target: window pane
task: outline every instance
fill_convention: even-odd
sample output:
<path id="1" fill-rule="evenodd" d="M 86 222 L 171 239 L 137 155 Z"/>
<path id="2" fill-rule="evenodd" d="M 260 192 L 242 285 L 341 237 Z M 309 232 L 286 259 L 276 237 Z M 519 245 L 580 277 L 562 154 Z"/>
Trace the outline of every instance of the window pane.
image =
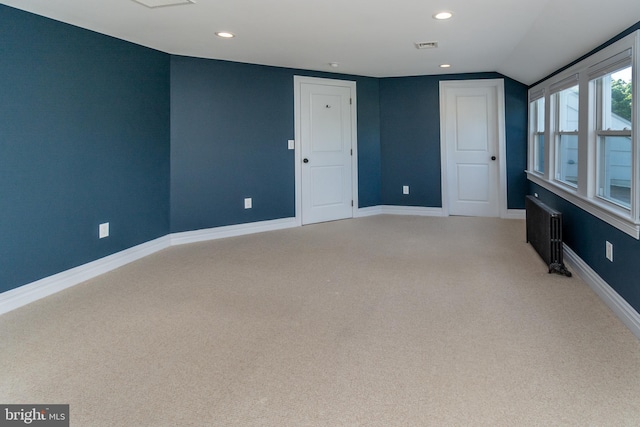
<path id="1" fill-rule="evenodd" d="M 544 149 L 544 134 L 534 134 L 534 153 L 535 157 L 534 166 L 535 171 L 542 173 L 544 173 L 545 147 Z"/>
<path id="2" fill-rule="evenodd" d="M 578 86 L 572 87 L 562 91 L 557 94 L 558 100 L 558 126 L 557 131 L 573 132 L 578 130 L 578 115 L 579 95 Z"/>
<path id="3" fill-rule="evenodd" d="M 604 198 L 617 203 L 630 209 L 631 180 L 632 170 L 631 166 L 632 162 L 631 142 L 631 138 L 626 136 L 604 136 L 599 138 L 598 143 L 598 195 Z"/>
<path id="4" fill-rule="evenodd" d="M 533 166 L 535 172 L 544 173 L 545 167 L 545 146 L 544 142 L 545 120 L 545 98 L 540 98 L 530 103 L 530 110 L 531 120 L 530 120 L 533 136 L 532 140 L 533 146 Z"/>
<path id="5" fill-rule="evenodd" d="M 631 118 L 632 110 L 632 99 L 631 66 L 603 76 L 597 80 L 597 84 L 601 91 L 601 99 L 598 105 L 601 117 L 600 130 L 632 130 L 632 124 Z"/>
<path id="6" fill-rule="evenodd" d="M 578 136 L 574 134 L 565 135 L 567 134 L 558 136 L 556 156 L 556 178 L 575 187 L 578 181 Z"/>
<path id="7" fill-rule="evenodd" d="M 544 122 L 545 118 L 545 98 L 541 98 L 533 102 L 534 118 L 534 132 L 544 132 L 545 128 Z"/>

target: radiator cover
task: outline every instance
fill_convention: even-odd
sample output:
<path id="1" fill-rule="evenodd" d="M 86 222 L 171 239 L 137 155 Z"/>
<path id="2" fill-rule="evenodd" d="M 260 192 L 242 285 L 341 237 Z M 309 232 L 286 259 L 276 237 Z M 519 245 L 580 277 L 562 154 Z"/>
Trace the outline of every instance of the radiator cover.
<path id="1" fill-rule="evenodd" d="M 534 248 L 549 267 L 549 273 L 554 273 L 564 274 L 570 278 L 571 274 L 564 265 L 563 258 L 562 223 L 562 213 L 555 210 L 546 205 L 536 198 L 532 196 L 527 196 L 525 201 L 526 217 L 526 239 Z"/>

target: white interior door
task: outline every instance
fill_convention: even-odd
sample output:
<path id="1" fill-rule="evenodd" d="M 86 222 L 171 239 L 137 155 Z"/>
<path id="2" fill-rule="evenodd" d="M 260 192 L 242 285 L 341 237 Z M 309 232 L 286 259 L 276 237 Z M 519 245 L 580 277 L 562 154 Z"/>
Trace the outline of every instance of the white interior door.
<path id="1" fill-rule="evenodd" d="M 503 98 L 499 90 L 502 86 L 502 80 L 484 81 L 480 80 L 461 83 L 441 82 L 441 105 L 443 165 L 443 200 L 450 215 L 498 217 L 501 211 L 501 190 L 506 193 L 506 186 L 502 183 L 500 165 L 504 163 L 504 138 L 502 128 L 504 108 L 499 108 Z"/>
<path id="2" fill-rule="evenodd" d="M 303 82 L 299 84 L 299 130 L 298 145 L 300 168 L 300 190 L 302 224 L 307 224 L 353 217 L 353 179 L 352 175 L 353 121 L 352 85 L 348 82 L 332 81 L 328 84 L 312 82 Z"/>

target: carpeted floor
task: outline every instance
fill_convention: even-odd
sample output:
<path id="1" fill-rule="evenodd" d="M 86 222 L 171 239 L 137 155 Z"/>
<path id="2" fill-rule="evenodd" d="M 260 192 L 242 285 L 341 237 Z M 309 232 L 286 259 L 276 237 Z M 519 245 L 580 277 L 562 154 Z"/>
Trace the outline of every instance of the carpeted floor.
<path id="1" fill-rule="evenodd" d="M 399 216 L 376 216 L 173 247 L 0 317 L 0 403 L 69 403 L 72 426 L 551 426 L 640 426 L 640 343 L 580 279 L 548 274 L 545 264 L 525 241 L 524 221 L 460 217 L 438 218 Z"/>

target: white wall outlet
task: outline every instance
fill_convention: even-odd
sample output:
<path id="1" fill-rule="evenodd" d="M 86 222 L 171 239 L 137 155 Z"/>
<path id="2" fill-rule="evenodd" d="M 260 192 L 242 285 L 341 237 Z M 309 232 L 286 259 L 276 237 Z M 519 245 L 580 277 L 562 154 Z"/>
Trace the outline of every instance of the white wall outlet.
<path id="1" fill-rule="evenodd" d="M 606 241 L 606 257 L 609 261 L 613 262 L 613 244 L 608 241 Z"/>
<path id="2" fill-rule="evenodd" d="M 294 150 L 295 148 L 295 140 L 288 140 L 288 149 L 290 150 Z"/>
<path id="3" fill-rule="evenodd" d="M 245 198 L 244 201 L 244 208 L 247 209 L 251 209 L 252 207 L 252 198 Z"/>
<path id="4" fill-rule="evenodd" d="M 409 194 L 409 186 L 405 185 L 404 187 L 403 185 L 403 194 Z"/>
<path id="5" fill-rule="evenodd" d="M 99 225 L 99 238 L 101 239 L 109 236 L 109 223 L 107 222 L 108 223 L 103 223 Z"/>

